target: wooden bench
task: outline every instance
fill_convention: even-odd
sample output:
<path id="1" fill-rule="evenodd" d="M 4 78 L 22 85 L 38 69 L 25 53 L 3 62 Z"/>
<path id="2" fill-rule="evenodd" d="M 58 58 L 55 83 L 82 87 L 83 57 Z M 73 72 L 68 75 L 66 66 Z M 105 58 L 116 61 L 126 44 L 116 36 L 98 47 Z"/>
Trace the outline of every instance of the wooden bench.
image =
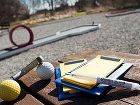
<path id="1" fill-rule="evenodd" d="M 91 105 L 96 104 L 107 105 L 105 104 L 112 105 L 128 105 L 133 104 L 137 105 L 140 104 L 140 96 L 138 91 L 131 91 L 121 88 L 112 89 L 108 94 L 100 99 L 97 98 L 89 95 L 85 95 L 85 94 L 80 96 L 71 98 L 66 100 L 60 101 L 58 100 L 57 96 L 57 92 L 55 84 L 53 81 L 54 81 L 54 75 L 51 79 L 51 81 L 49 80 L 42 80 L 39 78 L 34 70 L 32 70 L 32 71 L 20 78 L 21 83 L 23 83 L 26 88 L 28 88 L 31 93 L 39 97 L 41 97 L 40 100 L 41 102 L 45 104 L 60 105 L 87 105 L 85 104 Z M 114 55 L 121 58 L 125 59 L 125 62 L 133 63 L 135 66 L 130 69 L 124 76 L 125 79 L 136 80 L 134 81 L 139 81 L 140 77 L 140 56 L 138 55 L 128 54 L 119 52 L 107 51 L 101 51 L 93 49 L 87 49 L 87 50 L 71 55 L 65 57 L 60 61 L 68 61 L 71 59 L 76 59 L 84 58 L 88 60 L 95 58 L 98 55 Z M 52 62 L 55 67 L 59 65 L 56 60 L 56 62 Z"/>
<path id="2" fill-rule="evenodd" d="M 50 105 L 94 105 L 92 104 L 101 105 L 139 105 L 140 103 L 140 92 L 138 91 L 131 91 L 126 89 L 120 88 L 116 88 L 111 90 L 108 94 L 103 97 L 100 98 L 94 97 L 90 95 L 85 94 L 83 95 L 71 98 L 70 98 L 66 100 L 59 101 L 57 97 L 57 92 L 56 87 L 54 82 L 53 82 L 55 78 L 54 76 L 50 79 L 52 80 L 42 80 L 38 77 L 36 72 L 33 70 L 31 71 L 19 79 L 18 81 L 21 86 L 25 91 L 30 92 L 24 98 L 12 104 L 13 105 L 27 105 L 31 104 L 36 105 L 43 105 L 41 104 Z M 139 83 L 140 77 L 140 55 L 129 54 L 125 53 L 109 51 L 101 51 L 93 49 L 87 49 L 84 51 L 80 52 L 67 56 L 59 60 L 64 62 L 67 61 L 74 59 L 79 59 L 84 58 L 88 60 L 95 58 L 98 55 L 114 55 L 121 58 L 125 59 L 125 62 L 133 63 L 135 65 L 124 75 L 123 79 L 131 81 L 134 81 Z M 10 103 L 4 104 L 5 102 L 1 100 L 0 101 L 0 105 L 11 105 Z M 52 62 L 55 67 L 59 65 L 59 64 L 56 59 L 56 61 Z"/>

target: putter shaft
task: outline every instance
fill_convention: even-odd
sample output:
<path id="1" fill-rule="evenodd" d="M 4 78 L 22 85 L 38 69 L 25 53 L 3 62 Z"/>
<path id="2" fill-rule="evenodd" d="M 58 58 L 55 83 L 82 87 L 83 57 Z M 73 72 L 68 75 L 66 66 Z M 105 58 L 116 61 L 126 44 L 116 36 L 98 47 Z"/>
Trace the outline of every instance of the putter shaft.
<path id="1" fill-rule="evenodd" d="M 44 60 L 42 56 L 40 56 L 38 57 L 34 60 L 28 65 L 18 72 L 18 73 L 11 77 L 12 79 L 17 80 L 21 77 L 26 74 L 31 70 L 43 62 L 43 60 Z"/>

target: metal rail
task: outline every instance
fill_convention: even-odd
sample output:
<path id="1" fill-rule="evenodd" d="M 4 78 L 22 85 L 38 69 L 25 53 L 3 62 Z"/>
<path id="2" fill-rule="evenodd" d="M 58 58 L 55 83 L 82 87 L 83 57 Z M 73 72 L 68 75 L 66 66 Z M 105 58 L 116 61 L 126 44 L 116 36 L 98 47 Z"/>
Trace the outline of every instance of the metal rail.
<path id="1" fill-rule="evenodd" d="M 136 10 L 126 12 L 122 12 L 114 14 L 111 14 L 111 13 L 104 15 L 107 17 L 113 17 L 118 16 L 127 15 L 135 13 L 140 13 L 140 9 L 136 9 Z"/>
<path id="2" fill-rule="evenodd" d="M 85 25 L 77 27 L 75 27 L 71 29 L 66 30 L 59 32 L 58 32 L 55 34 L 48 37 L 45 37 L 34 41 L 33 44 L 27 46 L 22 48 L 14 48 L 9 51 L 10 50 L 1 50 L 0 53 L 0 60 L 5 58 L 8 57 L 15 55 L 28 50 L 34 48 L 47 44 L 55 42 L 59 40 L 61 40 L 68 37 L 79 35 L 94 31 L 99 29 L 101 26 L 100 24 L 96 25 L 94 24 L 92 25 Z"/>

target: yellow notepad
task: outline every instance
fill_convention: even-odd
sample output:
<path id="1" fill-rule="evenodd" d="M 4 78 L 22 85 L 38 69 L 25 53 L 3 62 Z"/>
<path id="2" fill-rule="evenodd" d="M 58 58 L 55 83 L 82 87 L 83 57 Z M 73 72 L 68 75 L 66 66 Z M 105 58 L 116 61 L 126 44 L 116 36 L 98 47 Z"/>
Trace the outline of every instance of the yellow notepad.
<path id="1" fill-rule="evenodd" d="M 124 59 L 116 58 L 111 59 L 103 56 L 98 55 L 100 56 L 98 56 L 94 59 L 90 61 L 85 65 L 78 69 L 72 72 L 73 74 L 77 74 L 91 77 L 107 77 L 109 75 L 115 70 L 123 63 Z M 67 75 L 63 77 L 62 76 L 62 80 L 68 82 L 78 85 L 82 87 L 90 89 L 94 86 L 96 85 L 96 83 L 92 81 L 80 79 L 81 78 L 72 77 L 71 75 Z"/>
<path id="2" fill-rule="evenodd" d="M 65 65 L 64 63 L 60 63 L 60 67 L 59 65 L 61 72 L 61 76 L 66 75 L 64 74 L 72 70 L 77 67 L 83 63 L 87 62 L 87 60 L 85 58 L 83 62 L 76 63 Z M 65 86 L 63 86 L 63 92 L 68 92 L 72 94 L 73 93 L 77 92 L 77 90 L 70 88 L 69 88 Z"/>

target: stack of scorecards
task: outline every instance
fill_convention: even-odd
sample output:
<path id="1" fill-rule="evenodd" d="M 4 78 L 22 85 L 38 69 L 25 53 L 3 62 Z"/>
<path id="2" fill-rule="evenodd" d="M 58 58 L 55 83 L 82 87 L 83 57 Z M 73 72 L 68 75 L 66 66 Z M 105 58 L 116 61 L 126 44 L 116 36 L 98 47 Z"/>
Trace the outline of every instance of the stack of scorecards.
<path id="1" fill-rule="evenodd" d="M 76 60 L 63 63 L 60 63 L 60 66 L 56 68 L 55 69 L 55 75 L 56 79 L 55 81 L 58 92 L 58 98 L 59 100 L 63 100 L 71 97 L 76 96 L 80 94 L 85 92 L 91 94 L 95 96 L 100 96 L 104 94 L 109 88 L 110 90 L 110 86 L 103 84 L 98 84 L 94 81 L 76 77 L 68 74 L 70 74 L 70 73 L 74 74 L 81 75 L 88 77 L 101 77 L 106 78 L 117 79 L 128 70 L 133 65 L 128 63 L 123 63 L 124 59 L 115 57 L 105 56 L 98 55 L 97 57 L 89 61 L 85 60 L 86 59 L 80 60 Z"/>

